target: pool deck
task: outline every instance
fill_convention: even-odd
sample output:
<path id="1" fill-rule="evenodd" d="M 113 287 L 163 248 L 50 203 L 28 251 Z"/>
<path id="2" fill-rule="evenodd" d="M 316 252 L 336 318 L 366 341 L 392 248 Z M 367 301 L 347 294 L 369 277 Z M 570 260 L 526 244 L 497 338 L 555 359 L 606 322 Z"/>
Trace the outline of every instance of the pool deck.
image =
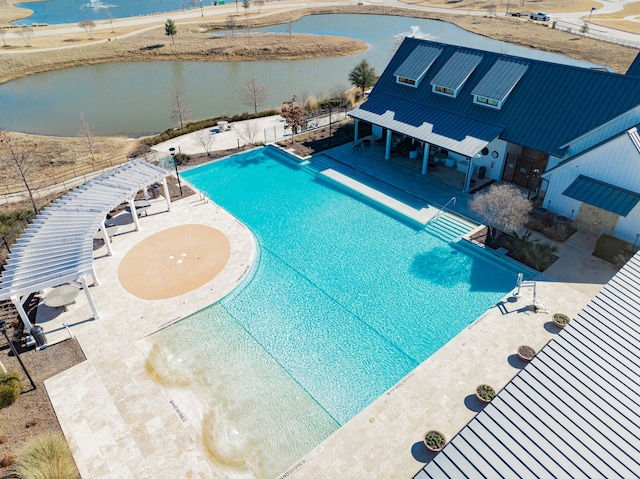
<path id="1" fill-rule="evenodd" d="M 154 200 L 149 216 L 141 218 L 141 230 L 135 233 L 125 217 L 113 242 L 114 256 L 108 258 L 104 246 L 94 251 L 96 269 L 101 285 L 90 288 L 102 318 L 94 321 L 83 294 L 67 311 L 40 319 L 50 343 L 69 336 L 62 323 L 67 323 L 86 354 L 88 360 L 46 381 L 46 387 L 83 478 L 221 477 L 214 470 L 198 438 L 200 425 L 190 419 L 189 408 L 173 398 L 170 390 L 155 383 L 145 371 L 145 356 L 137 341 L 173 321 L 197 311 L 222 297 L 239 284 L 255 256 L 255 242 L 248 230 L 219 207 L 194 195 L 172 204 L 172 212 L 165 212 L 163 200 Z M 505 299 L 474 322 L 400 382 L 280 476 L 306 478 L 349 477 L 413 477 L 431 457 L 421 441 L 423 432 L 438 428 L 450 440 L 482 407 L 473 395 L 476 384 L 487 383 L 500 390 L 524 365 L 515 354 L 518 346 L 524 343 L 538 350 L 560 331 L 551 324 L 551 315 L 533 311 L 531 291 L 525 288 L 517 301 Z M 209 283 L 177 298 L 148 302 L 134 297 L 119 284 L 117 271 L 121 259 L 131 248 L 152 234 L 176 225 L 202 223 L 219 229 L 229 236 L 232 250 L 228 267 Z M 589 255 L 595 239 L 578 232 L 560 247 L 559 260 L 544 274 L 535 275 L 539 298 L 553 311 L 575 315 L 615 273 L 616 268 Z M 467 214 L 469 196 L 433 183 L 364 153 L 354 153 L 349 145 L 332 150 L 333 155 L 350 158 L 377 175 L 410 191 L 414 182 L 434 196 L 432 200 L 441 204 L 454 194 L 459 197 L 455 210 Z M 229 474 L 224 477 L 251 477 L 245 474 Z"/>

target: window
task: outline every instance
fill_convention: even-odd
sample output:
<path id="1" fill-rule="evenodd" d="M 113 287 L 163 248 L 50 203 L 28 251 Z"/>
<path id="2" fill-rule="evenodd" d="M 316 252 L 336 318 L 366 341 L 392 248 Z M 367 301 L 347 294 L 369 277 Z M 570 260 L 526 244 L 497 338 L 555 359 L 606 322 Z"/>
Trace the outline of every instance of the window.
<path id="1" fill-rule="evenodd" d="M 453 89 L 439 86 L 435 85 L 433 85 L 432 90 L 433 92 L 454 97 L 454 98 L 457 97 L 457 91 Z"/>
<path id="2" fill-rule="evenodd" d="M 411 86 L 415 86 L 416 85 L 416 81 L 412 79 L 404 77 L 399 77 L 398 75 L 397 80 L 397 82 L 400 83 L 406 84 Z"/>
<path id="3" fill-rule="evenodd" d="M 474 103 L 476 103 L 486 105 L 495 108 L 499 109 L 501 106 L 501 102 L 497 100 L 491 98 L 475 95 L 474 96 Z"/>

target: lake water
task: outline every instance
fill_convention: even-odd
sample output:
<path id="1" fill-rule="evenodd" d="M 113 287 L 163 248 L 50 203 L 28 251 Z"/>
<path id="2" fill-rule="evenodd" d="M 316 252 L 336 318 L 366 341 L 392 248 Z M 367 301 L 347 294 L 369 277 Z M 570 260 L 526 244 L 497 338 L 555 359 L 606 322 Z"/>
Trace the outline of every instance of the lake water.
<path id="1" fill-rule="evenodd" d="M 243 103 L 239 90 L 241 85 L 251 78 L 255 78 L 267 88 L 268 96 L 262 109 L 276 108 L 293 96 L 327 96 L 337 86 L 349 89 L 348 72 L 364 57 L 381 73 L 386 66 L 402 36 L 416 32 L 433 40 L 516 55 L 585 66 L 586 64 L 568 58 L 515 46 L 476 35 L 445 22 L 391 16 L 342 14 L 338 15 L 316 15 L 303 18 L 293 24 L 293 32 L 351 37 L 365 41 L 371 48 L 360 54 L 341 57 L 283 61 L 213 62 L 185 61 L 169 61 L 102 64 L 44 73 L 23 78 L 0 85 L 0 129 L 37 133 L 46 135 L 75 136 L 80 126 L 79 117 L 82 112 L 99 135 L 120 134 L 134 136 L 154 133 L 176 126 L 169 117 L 173 106 L 171 94 L 178 89 L 192 109 L 192 118 L 198 119 L 238 113 L 251 109 Z M 287 24 L 254 31 L 286 32 Z"/>

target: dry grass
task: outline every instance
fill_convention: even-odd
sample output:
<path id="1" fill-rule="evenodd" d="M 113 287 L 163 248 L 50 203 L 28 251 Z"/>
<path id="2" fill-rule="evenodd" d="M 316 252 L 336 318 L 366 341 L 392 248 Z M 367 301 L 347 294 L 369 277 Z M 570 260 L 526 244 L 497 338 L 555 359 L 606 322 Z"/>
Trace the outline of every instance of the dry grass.
<path id="1" fill-rule="evenodd" d="M 19 453 L 15 468 L 18 474 L 21 479 L 72 479 L 80 477 L 67 442 L 61 434 L 43 434 L 28 442 Z"/>

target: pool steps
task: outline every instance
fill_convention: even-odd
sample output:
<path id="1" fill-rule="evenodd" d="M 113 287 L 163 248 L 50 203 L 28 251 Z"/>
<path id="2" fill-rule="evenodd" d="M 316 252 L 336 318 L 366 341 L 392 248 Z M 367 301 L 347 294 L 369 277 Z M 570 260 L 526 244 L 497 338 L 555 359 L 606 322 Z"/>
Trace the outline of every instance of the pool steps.
<path id="1" fill-rule="evenodd" d="M 414 208 L 374 188 L 368 186 L 350 177 L 332 169 L 328 168 L 318 172 L 318 177 L 342 188 L 383 208 L 403 217 L 416 225 L 424 229 L 438 238 L 448 242 L 457 241 L 478 227 L 477 225 L 447 212 L 441 213 L 435 221 L 429 221 L 439 213 L 439 208 L 428 205 L 421 209 Z"/>
<path id="2" fill-rule="evenodd" d="M 335 170 L 328 168 L 318 173 L 318 177 L 342 188 L 357 196 L 365 199 L 379 206 L 398 214 L 416 224 L 420 226 L 424 227 L 430 219 L 434 217 L 438 210 L 430 205 L 420 209 L 414 208 L 394 198 Z"/>

